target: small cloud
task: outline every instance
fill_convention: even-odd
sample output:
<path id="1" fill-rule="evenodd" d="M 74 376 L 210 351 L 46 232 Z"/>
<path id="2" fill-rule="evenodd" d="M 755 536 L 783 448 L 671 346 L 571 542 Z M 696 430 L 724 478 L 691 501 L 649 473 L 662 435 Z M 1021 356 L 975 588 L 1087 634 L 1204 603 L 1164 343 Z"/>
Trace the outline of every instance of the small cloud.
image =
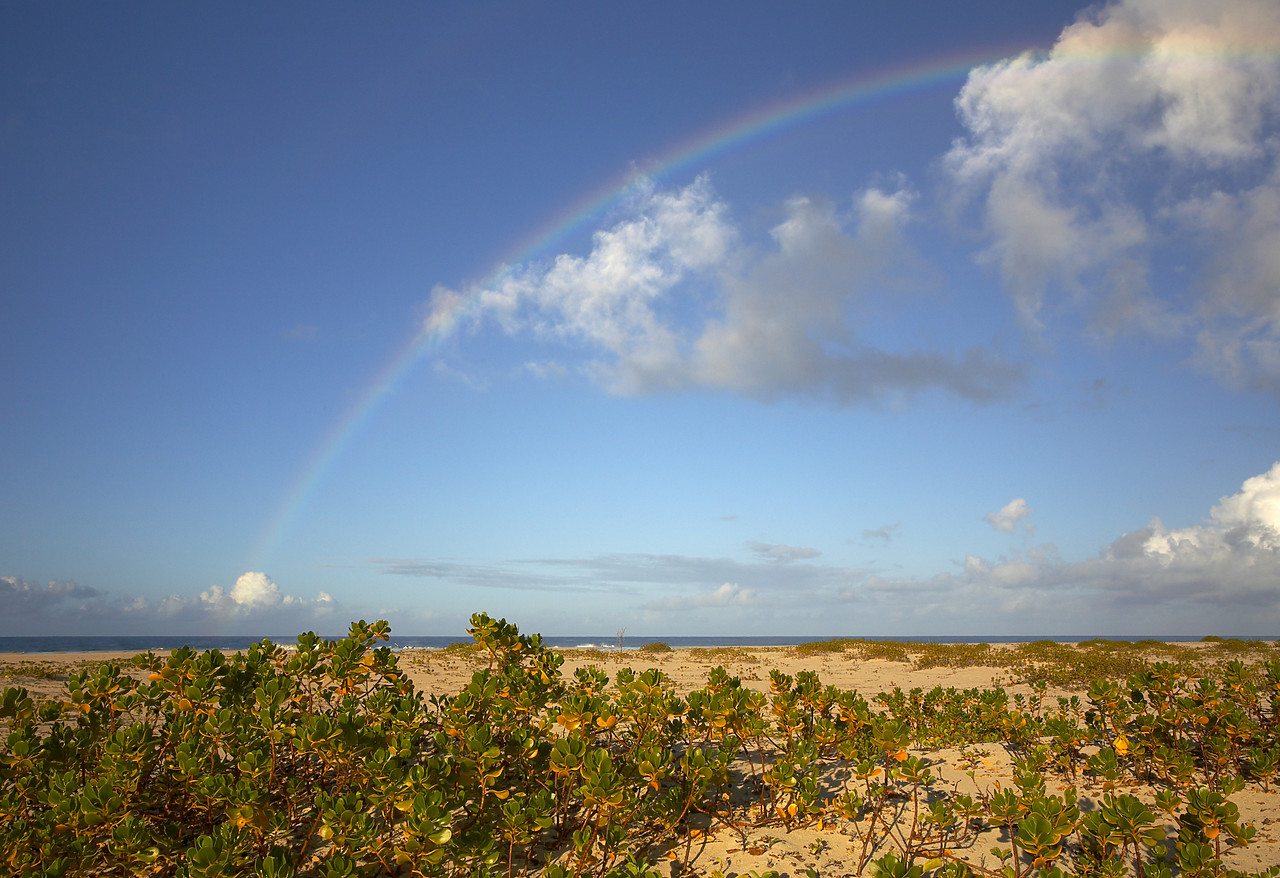
<path id="1" fill-rule="evenodd" d="M 477 377 L 458 369 L 441 359 L 437 359 L 432 362 L 431 367 L 434 374 L 443 378 L 460 383 L 474 391 L 486 391 L 489 386 L 488 381 L 483 378 Z"/>
<path id="2" fill-rule="evenodd" d="M 230 593 L 231 600 L 238 604 L 250 607 L 279 605 L 282 601 L 282 596 L 277 585 L 263 572 L 247 572 L 238 578 Z"/>
<path id="3" fill-rule="evenodd" d="M 901 528 L 901 523 L 893 523 L 895 524 L 886 525 L 876 529 L 864 529 L 862 532 L 862 540 L 867 541 L 880 540 L 887 544 L 894 538 Z"/>
<path id="4" fill-rule="evenodd" d="M 550 360 L 543 361 L 528 361 L 523 366 L 523 371 L 540 380 L 563 380 L 568 377 L 569 371 L 563 364 Z"/>
<path id="5" fill-rule="evenodd" d="M 641 609 L 663 611 L 674 611 L 698 609 L 712 607 L 751 606 L 755 601 L 755 592 L 735 584 L 726 582 L 712 591 L 685 596 L 665 598 L 642 605 Z"/>
<path id="6" fill-rule="evenodd" d="M 1014 588 L 1031 582 L 1037 577 L 1037 569 L 1031 564 L 1022 560 L 1009 560 L 988 568 L 984 572 L 989 582 L 999 588 Z"/>
<path id="7" fill-rule="evenodd" d="M 1028 506 L 1025 498 L 1015 498 L 999 510 L 986 515 L 985 519 L 995 530 L 1007 533 L 1013 533 L 1019 524 L 1035 511 Z M 1029 534 L 1033 532 L 1033 527 L 1027 521 L 1023 526 Z"/>
<path id="8" fill-rule="evenodd" d="M 304 324 L 300 323 L 289 329 L 284 333 L 286 338 L 304 341 L 315 341 L 319 336 L 320 330 L 318 326 L 313 324 Z"/>
<path id="9" fill-rule="evenodd" d="M 818 557 L 822 552 L 812 548 L 783 545 L 767 544 L 759 542 L 750 542 L 746 545 L 757 557 L 779 563 L 784 563 Z"/>

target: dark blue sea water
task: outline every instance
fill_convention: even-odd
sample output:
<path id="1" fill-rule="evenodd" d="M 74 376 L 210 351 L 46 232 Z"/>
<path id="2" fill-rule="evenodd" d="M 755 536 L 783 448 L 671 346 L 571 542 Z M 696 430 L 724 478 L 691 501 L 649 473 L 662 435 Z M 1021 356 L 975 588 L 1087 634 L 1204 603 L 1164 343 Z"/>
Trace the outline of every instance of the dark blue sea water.
<path id="1" fill-rule="evenodd" d="M 0 652 L 35 653 L 66 652 L 165 652 L 185 646 L 200 650 L 217 649 L 230 653 L 247 649 L 252 644 L 267 638 L 284 645 L 296 643 L 296 636 L 246 635 L 157 636 L 16 636 L 0 637 Z M 633 650 L 651 642 L 664 642 L 674 648 L 743 647 L 791 646 L 803 643 L 823 641 L 839 635 L 817 636 L 714 636 L 624 637 L 621 646 L 625 650 Z M 927 643 L 1019 643 L 1045 639 L 1060 642 L 1078 642 L 1096 637 L 1092 635 L 974 636 L 921 636 L 865 637 L 869 640 Z M 544 636 L 544 642 L 550 646 L 564 648 L 591 648 L 617 650 L 617 636 L 596 636 Z M 415 648 L 442 648 L 455 643 L 470 642 L 467 636 L 393 636 L 386 644 L 394 649 Z M 1198 640 L 1198 636 L 1161 636 L 1104 637 L 1100 639 L 1131 641 L 1147 639 L 1184 642 Z M 343 635 L 326 635 L 334 639 Z"/>

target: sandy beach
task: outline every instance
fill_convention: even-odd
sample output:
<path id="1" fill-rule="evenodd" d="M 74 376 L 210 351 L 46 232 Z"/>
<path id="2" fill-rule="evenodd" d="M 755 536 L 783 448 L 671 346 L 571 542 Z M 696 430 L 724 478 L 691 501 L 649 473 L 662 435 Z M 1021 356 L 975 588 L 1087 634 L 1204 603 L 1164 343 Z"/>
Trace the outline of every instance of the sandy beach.
<path id="1" fill-rule="evenodd" d="M 623 652 L 566 650 L 562 673 L 569 679 L 578 668 L 593 666 L 615 677 L 618 670 L 657 668 L 684 694 L 705 684 L 710 670 L 720 665 L 746 687 L 768 694 L 773 669 L 793 676 L 804 670 L 817 673 L 823 685 L 854 691 L 872 701 L 881 691 L 942 688 L 959 690 L 1001 688 L 1029 699 L 1034 693 L 1026 665 L 1012 661 L 1019 654 L 1017 645 L 992 645 L 986 655 L 990 663 L 924 667 L 922 656 L 868 657 L 856 648 L 808 653 L 786 647 Z M 788 831 L 776 824 L 754 830 L 717 825 L 661 855 L 671 874 L 742 876 L 773 870 L 789 876 L 803 876 L 810 868 L 825 876 L 852 875 L 861 845 L 848 821 L 821 820 Z M 1012 786 L 1011 757 L 998 742 L 966 749 L 913 750 L 911 754 L 923 758 L 947 790 L 977 796 Z M 91 654 L 0 654 L 0 686 L 20 685 L 44 697 L 58 698 L 67 669 L 90 667 L 105 661 L 128 663 L 131 653 L 95 653 Z M 1254 872 L 1280 862 L 1280 839 L 1274 821 L 1280 817 L 1280 799 L 1274 789 L 1252 783 L 1231 798 L 1239 806 L 1242 819 L 1255 825 L 1258 837 L 1250 846 L 1232 851 L 1226 861 L 1231 867 Z M 457 693 L 485 664 L 480 655 L 464 649 L 414 650 L 399 652 L 400 664 L 420 691 L 429 696 Z M 988 852 L 993 846 L 1009 844 L 1007 830 L 988 827 L 953 855 L 985 870 L 999 869 L 1000 862 Z M 1177 644 L 1169 657 L 1214 668 L 1232 657 L 1207 644 Z M 1082 812 L 1097 808 L 1103 789 L 1083 776 L 1076 781 Z M 1056 683 L 1043 690 L 1048 702 L 1075 696 L 1088 703 L 1084 686 Z M 1150 801 L 1155 791 L 1130 784 L 1115 788 Z M 1064 778 L 1048 777 L 1048 793 L 1062 793 Z M 1243 661 L 1259 661 L 1275 655 L 1267 651 L 1240 656 Z M 1177 836 L 1176 824 L 1165 820 L 1168 837 Z"/>

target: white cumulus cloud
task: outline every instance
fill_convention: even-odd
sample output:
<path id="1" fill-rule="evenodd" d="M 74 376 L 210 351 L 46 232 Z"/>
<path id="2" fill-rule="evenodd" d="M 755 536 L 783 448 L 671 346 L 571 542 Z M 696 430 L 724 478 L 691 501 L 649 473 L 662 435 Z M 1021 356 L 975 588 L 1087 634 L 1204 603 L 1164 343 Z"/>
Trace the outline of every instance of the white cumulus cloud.
<path id="1" fill-rule="evenodd" d="M 1101 619 L 1120 629 L 1127 625 L 1131 634 L 1193 619 L 1210 629 L 1230 627 L 1234 633 L 1257 631 L 1259 627 L 1280 624 L 1280 461 L 1268 471 L 1245 480 L 1237 492 L 1221 498 L 1201 524 L 1169 529 L 1156 517 L 1147 526 L 1121 535 L 1088 561 L 1068 562 L 1060 558 L 1052 545 L 1036 547 L 1022 557 L 991 560 L 969 555 L 960 574 L 944 576 L 924 583 L 902 584 L 919 589 L 949 591 L 955 599 L 986 606 L 993 616 L 1016 612 L 1041 614 L 1046 620 Z"/>
<path id="2" fill-rule="evenodd" d="M 1236 494 L 1221 498 L 1211 511 L 1207 523 L 1169 531 L 1157 517 L 1144 529 L 1122 537 L 1108 549 L 1107 557 L 1117 560 L 1145 560 L 1154 562 L 1165 568 L 1194 567 L 1247 560 L 1249 566 L 1280 559 L 1280 462 L 1269 471 L 1246 480 Z"/>
<path id="3" fill-rule="evenodd" d="M 997 531 L 1009 533 L 1014 532 L 1018 525 L 1026 520 L 1034 511 L 1024 498 L 1015 498 L 998 510 L 987 514 L 984 519 Z M 1032 529 L 1029 522 L 1024 525 L 1029 533 Z"/>
<path id="4" fill-rule="evenodd" d="M 238 578 L 230 593 L 231 600 L 240 605 L 249 607 L 279 605 L 283 599 L 278 587 L 264 572 L 247 572 Z"/>
<path id="5" fill-rule="evenodd" d="M 635 394 L 690 388 L 723 389 L 754 397 L 815 396 L 841 404 L 937 389 L 979 401 L 1005 395 L 1021 381 L 1021 370 L 978 348 L 962 351 L 884 351 L 865 342 L 859 307 L 870 293 L 918 286 L 923 265 L 903 237 L 915 195 L 906 188 L 870 188 L 858 194 L 847 212 L 826 201 L 800 197 L 789 200 L 765 247 L 749 247 L 705 176 L 681 189 L 667 192 L 649 184 L 632 202 L 627 217 L 594 234 L 591 252 L 584 256 L 562 254 L 549 263 L 516 268 L 489 285 L 463 292 L 442 287 L 434 289 L 423 327 L 441 327 L 469 299 L 475 320 L 492 319 L 507 332 L 580 345 L 597 354 L 589 372 L 612 393 Z"/>
<path id="6" fill-rule="evenodd" d="M 1126 331 L 1196 338 L 1196 363 L 1230 380 L 1280 388 L 1280 177 L 1280 8 L 1273 0 L 1221 0 L 1212 4 L 1140 0 L 1122 0 L 1086 10 L 1045 55 L 1029 53 L 972 71 L 955 104 L 966 131 L 946 156 L 947 173 L 965 202 L 978 204 L 989 246 L 983 257 L 998 266 L 1025 326 L 1043 328 L 1049 297 L 1061 290 L 1064 307 L 1082 307 L 1094 332 L 1103 337 Z M 1192 280 L 1191 303 L 1152 285 L 1152 252 L 1161 247 L 1200 259 L 1205 269 Z"/>
<path id="7" fill-rule="evenodd" d="M 250 616 L 254 614 L 285 609 L 298 610 L 321 610 L 331 607 L 334 603 L 332 597 L 321 591 L 315 599 L 310 601 L 300 597 L 283 593 L 275 582 L 265 573 L 258 571 L 250 571 L 241 575 L 229 591 L 216 584 L 200 594 L 199 600 L 205 609 L 221 616 Z"/>

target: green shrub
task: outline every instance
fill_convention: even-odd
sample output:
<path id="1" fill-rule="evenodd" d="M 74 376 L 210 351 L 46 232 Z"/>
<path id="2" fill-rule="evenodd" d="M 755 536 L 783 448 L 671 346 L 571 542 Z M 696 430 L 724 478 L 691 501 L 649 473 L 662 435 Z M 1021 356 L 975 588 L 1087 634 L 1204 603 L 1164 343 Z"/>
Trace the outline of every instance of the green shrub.
<path id="1" fill-rule="evenodd" d="M 713 647 L 709 648 L 693 648 L 688 651 L 689 656 L 696 661 L 705 662 L 733 662 L 741 664 L 758 664 L 760 660 L 753 651 L 739 647 Z"/>
<path id="2" fill-rule="evenodd" d="M 909 651 L 911 647 L 906 643 L 895 641 L 883 641 L 861 640 L 857 642 L 859 652 L 864 660 L 873 660 L 877 659 L 903 663 L 910 663 L 911 659 Z"/>
<path id="3" fill-rule="evenodd" d="M 836 638 L 828 640 L 809 642 L 796 645 L 790 649 L 795 655 L 803 657 L 826 655 L 834 653 L 843 653 L 855 647 L 857 642 L 848 638 Z"/>
<path id="4" fill-rule="evenodd" d="M 1201 868 L 1257 835 L 1228 800 L 1246 784 L 1274 783 L 1280 734 L 1280 661 L 1210 660 L 1207 668 L 1147 662 L 1132 650 L 1041 643 L 988 653 L 1039 680 L 1030 699 L 999 690 L 894 689 L 874 701 L 821 683 L 816 672 L 770 673 L 771 695 L 753 690 L 719 666 L 708 671 L 705 685 L 682 697 L 658 670 L 580 668 L 570 680 L 561 674 L 564 657 L 505 621 L 480 613 L 470 619 L 474 644 L 441 651 L 473 658 L 480 666 L 460 692 L 423 699 L 387 648 L 388 623 L 354 623 L 346 639 L 330 641 L 304 633 L 293 650 L 265 641 L 229 657 L 216 650 L 139 656 L 130 667 L 106 663 L 69 674 L 62 699 L 39 703 L 20 687 L 0 693 L 0 874 L 208 876 L 541 876 L 545 878 L 655 878 L 649 863 L 718 828 L 828 826 L 860 844 L 853 873 L 972 875 L 958 856 L 944 865 L 929 852 L 970 850 L 978 823 L 1003 828 L 1010 847 L 993 851 L 1003 863 L 1019 863 L 1019 851 L 1046 867 L 1068 855 L 1087 874 L 1110 874 L 1102 864 L 1116 856 L 1157 875 L 1156 813 L 1178 824 L 1175 853 L 1185 873 Z M 908 750 L 946 745 L 973 748 L 998 741 L 1014 758 L 1014 783 L 970 796 L 938 783 L 929 760 Z M 988 657 L 981 649 L 849 640 L 858 652 L 942 662 Z M 1106 671 L 1088 683 L 1088 710 L 1074 697 L 1046 706 L 1044 678 L 1070 674 Z M 1096 810 L 1080 814 L 1074 785 L 1078 772 L 1104 787 Z M 1157 789 L 1144 800 L 1111 789 L 1137 781 Z M 701 650 L 704 657 L 752 655 L 743 649 Z M 1045 775 L 1057 773 L 1064 792 L 1048 796 Z"/>
<path id="5" fill-rule="evenodd" d="M 937 667 L 949 667 L 956 668 L 993 665 L 999 661 L 988 644 L 981 643 L 971 644 L 930 644 L 921 644 L 914 660 L 915 667 L 922 669 Z"/>

